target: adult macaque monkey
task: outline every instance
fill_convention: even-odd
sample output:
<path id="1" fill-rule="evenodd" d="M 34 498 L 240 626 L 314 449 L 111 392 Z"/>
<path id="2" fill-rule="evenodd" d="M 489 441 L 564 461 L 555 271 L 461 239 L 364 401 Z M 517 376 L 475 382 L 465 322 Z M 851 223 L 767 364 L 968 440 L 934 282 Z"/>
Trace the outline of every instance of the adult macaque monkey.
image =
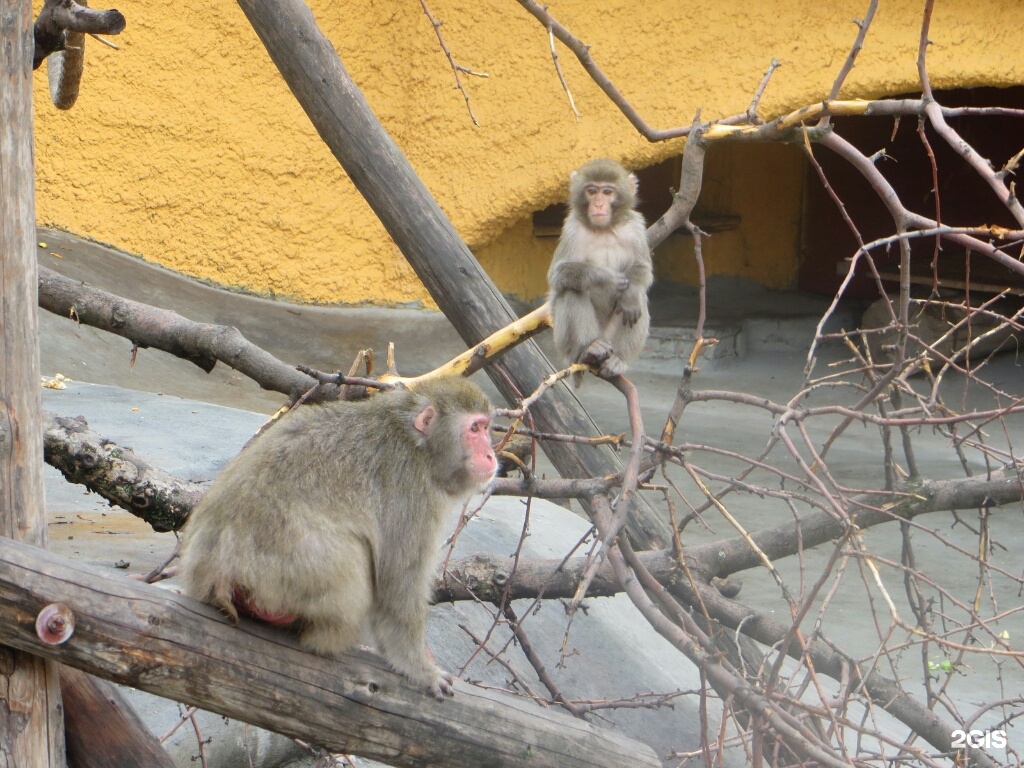
<path id="1" fill-rule="evenodd" d="M 613 159 L 596 159 L 585 164 L 573 173 L 570 181 L 569 208 L 548 274 L 555 347 L 566 363 L 585 362 L 596 367 L 604 378 L 619 375 L 639 356 L 649 332 L 648 290 L 653 281 L 652 259 L 643 216 L 633 208 L 636 203 L 637 179 Z M 581 373 L 575 377 L 577 387 L 583 378 Z"/>
<path id="2" fill-rule="evenodd" d="M 453 676 L 439 668 L 425 643 L 425 624 L 444 528 L 452 512 L 493 478 L 497 462 L 488 438 L 492 406 L 478 386 L 458 377 L 423 382 L 414 391 L 399 389 L 357 402 L 337 402 L 298 408 L 249 445 L 225 467 L 190 516 L 181 547 L 181 575 L 187 593 L 220 608 L 237 623 L 238 613 L 298 630 L 300 644 L 322 655 L 334 656 L 359 643 L 367 629 L 388 664 L 439 699 L 452 694 Z"/>

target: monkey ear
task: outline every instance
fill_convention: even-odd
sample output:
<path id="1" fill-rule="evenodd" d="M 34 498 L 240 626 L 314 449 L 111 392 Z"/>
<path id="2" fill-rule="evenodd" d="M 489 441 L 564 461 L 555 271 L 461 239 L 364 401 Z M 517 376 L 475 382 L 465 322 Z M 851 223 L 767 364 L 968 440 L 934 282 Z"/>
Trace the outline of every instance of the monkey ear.
<path id="1" fill-rule="evenodd" d="M 414 426 L 417 431 L 424 435 L 429 435 L 435 424 L 437 415 L 434 406 L 427 404 L 415 417 L 414 422 Z"/>
<path id="2" fill-rule="evenodd" d="M 639 183 L 638 178 L 635 173 L 630 172 L 628 177 L 632 184 L 633 190 L 633 194 L 637 195 L 639 191 Z"/>

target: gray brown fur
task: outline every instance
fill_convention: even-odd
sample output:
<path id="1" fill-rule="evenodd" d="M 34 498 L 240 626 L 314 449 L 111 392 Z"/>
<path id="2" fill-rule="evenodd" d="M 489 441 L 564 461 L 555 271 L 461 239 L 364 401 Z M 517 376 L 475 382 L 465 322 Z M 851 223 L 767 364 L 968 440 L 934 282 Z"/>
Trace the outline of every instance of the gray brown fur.
<path id="1" fill-rule="evenodd" d="M 643 216 L 635 210 L 636 177 L 613 160 L 599 159 L 588 162 L 572 175 L 570 185 L 569 208 L 548 274 L 555 346 L 565 364 L 580 362 L 597 363 L 602 376 L 609 377 L 623 373 L 640 354 L 648 335 L 650 324 L 647 293 L 653 281 L 653 264 Z M 593 183 L 612 183 L 617 188 L 608 225 L 595 226 L 588 217 L 587 186 Z"/>
<path id="2" fill-rule="evenodd" d="M 188 520 L 181 548 L 181 577 L 188 594 L 217 606 L 237 620 L 233 597 L 240 588 L 263 614 L 295 616 L 302 645 L 322 655 L 336 655 L 360 642 L 367 628 L 381 653 L 393 668 L 439 697 L 451 691 L 452 677 L 437 666 L 425 644 L 425 623 L 443 532 L 452 512 L 480 489 L 481 481 L 467 475 L 467 447 L 461 443 L 458 422 L 466 414 L 490 414 L 491 405 L 479 387 L 462 378 L 422 383 L 415 392 L 399 389 L 362 401 L 300 407 L 237 455 L 222 471 Z M 413 425 L 418 413 L 432 404 L 441 418 L 427 436 L 420 434 Z"/>

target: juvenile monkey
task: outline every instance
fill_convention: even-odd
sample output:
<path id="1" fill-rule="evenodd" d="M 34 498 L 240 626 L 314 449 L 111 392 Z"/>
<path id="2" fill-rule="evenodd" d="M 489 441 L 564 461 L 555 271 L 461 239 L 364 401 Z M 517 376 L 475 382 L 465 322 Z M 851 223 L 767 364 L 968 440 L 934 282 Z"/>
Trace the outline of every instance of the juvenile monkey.
<path id="1" fill-rule="evenodd" d="M 647 292 L 653 281 L 653 268 L 644 219 L 635 209 L 638 179 L 613 160 L 597 159 L 585 164 L 571 175 L 569 208 L 548 274 L 555 347 L 566 363 L 584 362 L 599 367 L 600 375 L 607 377 L 622 374 L 641 352 L 649 331 Z M 576 374 L 576 386 L 580 384 L 583 374 Z"/>
<path id="2" fill-rule="evenodd" d="M 331 657 L 359 643 L 366 629 L 391 667 L 440 698 L 452 694 L 453 677 L 438 667 L 425 643 L 425 624 L 444 526 L 452 512 L 493 478 L 497 463 L 488 438 L 491 404 L 477 385 L 457 377 L 422 382 L 414 391 L 399 389 L 361 401 L 304 406 L 292 412 L 230 461 L 190 515 L 181 547 L 181 577 L 189 595 L 221 608 L 235 623 L 240 613 L 275 624 L 296 627 L 301 646 Z"/>

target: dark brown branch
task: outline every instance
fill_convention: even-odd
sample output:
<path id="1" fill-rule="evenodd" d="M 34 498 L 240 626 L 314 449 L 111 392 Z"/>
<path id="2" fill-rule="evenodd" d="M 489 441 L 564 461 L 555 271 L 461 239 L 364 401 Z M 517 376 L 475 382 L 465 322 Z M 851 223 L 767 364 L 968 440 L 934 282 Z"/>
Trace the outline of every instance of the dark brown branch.
<path id="1" fill-rule="evenodd" d="M 39 306 L 51 312 L 126 338 L 138 347 L 160 349 L 190 362 L 209 373 L 219 360 L 251 378 L 265 390 L 278 391 L 295 400 L 315 385 L 316 381 L 246 340 L 236 328 L 195 322 L 183 317 L 175 312 L 128 300 L 60 275 L 52 270 L 39 267 Z"/>
<path id="2" fill-rule="evenodd" d="M 651 128 L 597 64 L 590 54 L 590 47 L 577 38 L 548 12 L 546 8 L 533 0 L 518 0 L 525 10 L 537 19 L 547 31 L 572 51 L 588 74 L 639 133 L 652 143 L 689 135 L 692 127 L 686 126 L 663 130 Z M 747 122 L 747 112 L 715 122 L 726 125 Z"/>
<path id="3" fill-rule="evenodd" d="M 422 9 L 430 22 L 435 32 L 442 50 L 445 55 L 454 74 L 457 88 L 462 94 L 471 120 L 475 126 L 480 126 L 473 112 L 469 94 L 462 82 L 461 73 L 477 77 L 488 78 L 488 74 L 471 70 L 457 63 L 445 41 L 440 29 L 444 22 L 436 20 L 429 10 L 425 0 L 420 0 Z"/>
<path id="4" fill-rule="evenodd" d="M 123 31 L 126 25 L 125 17 L 117 10 L 102 10 L 90 9 L 71 0 L 46 0 L 35 22 L 34 29 L 35 46 L 33 60 L 33 69 L 37 69 L 45 58 L 53 52 L 65 50 L 65 32 L 69 31 L 88 34 L 102 34 L 115 35 Z"/>
<path id="5" fill-rule="evenodd" d="M 827 133 L 819 137 L 820 143 L 832 150 L 851 163 L 865 178 L 875 191 L 892 216 L 898 227 L 921 229 L 935 228 L 938 224 L 933 219 L 911 212 L 904 207 L 896 192 L 870 159 L 865 156 L 851 144 L 835 133 Z M 965 234 L 954 233 L 944 236 L 949 240 L 960 244 L 975 252 L 985 255 L 1010 270 L 1024 275 L 1024 264 L 991 244 Z M 982 176 L 995 173 L 989 168 L 987 173 Z"/>

